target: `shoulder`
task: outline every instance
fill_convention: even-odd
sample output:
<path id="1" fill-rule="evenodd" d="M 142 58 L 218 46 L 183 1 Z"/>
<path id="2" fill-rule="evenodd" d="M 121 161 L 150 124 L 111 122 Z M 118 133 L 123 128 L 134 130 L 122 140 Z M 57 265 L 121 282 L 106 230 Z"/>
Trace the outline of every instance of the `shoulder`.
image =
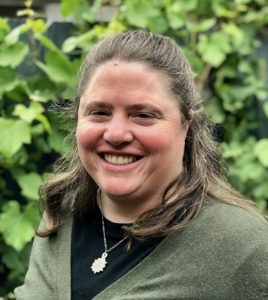
<path id="1" fill-rule="evenodd" d="M 203 278 L 207 278 L 212 283 L 217 284 L 217 288 L 224 289 L 225 285 L 226 291 L 241 296 L 231 299 L 253 299 L 254 295 L 260 295 L 268 290 L 268 224 L 264 217 L 256 212 L 218 201 L 208 199 L 204 204 L 200 212 L 184 230 L 176 234 L 173 240 L 173 249 L 178 257 L 182 253 L 187 253 L 189 265 L 198 266 Z"/>
<path id="2" fill-rule="evenodd" d="M 56 247 L 59 243 L 69 239 L 70 238 L 70 234 L 72 230 L 73 220 L 73 215 L 69 213 L 65 214 L 57 231 L 46 237 L 40 237 L 37 235 L 34 240 L 34 245 L 39 244 L 43 246 L 52 247 Z M 42 232 L 43 229 L 46 228 L 46 219 L 45 215 L 43 215 L 38 229 Z"/>
<path id="3" fill-rule="evenodd" d="M 215 232 L 216 231 L 220 232 L 224 235 L 228 235 L 230 237 L 239 235 L 240 239 L 250 237 L 258 239 L 258 237 L 266 237 L 268 243 L 268 222 L 261 214 L 256 211 L 247 209 L 208 198 L 205 201 L 200 213 L 196 218 L 196 223 L 200 226 L 205 226 L 207 230 Z"/>
<path id="4" fill-rule="evenodd" d="M 244 263 L 250 259 L 262 261 L 268 268 L 268 223 L 262 215 L 254 211 L 250 211 L 240 207 L 232 205 L 219 201 L 207 199 L 204 204 L 199 214 L 192 221 L 182 234 L 186 240 L 190 239 L 192 243 L 198 242 L 204 251 L 205 248 L 211 254 L 220 255 L 226 259 L 231 256 L 233 259 Z"/>
<path id="5" fill-rule="evenodd" d="M 207 199 L 204 203 L 200 211 L 185 229 L 177 233 L 175 239 L 179 242 L 182 240 L 186 242 L 190 247 L 201 247 L 199 249 L 202 253 L 206 251 L 212 254 L 225 256 L 227 257 L 232 255 L 238 259 L 245 258 L 251 255 L 255 256 L 259 254 L 264 257 L 268 257 L 268 223 L 262 215 L 254 211 L 250 211 L 240 207 L 232 205 L 219 201 Z"/>

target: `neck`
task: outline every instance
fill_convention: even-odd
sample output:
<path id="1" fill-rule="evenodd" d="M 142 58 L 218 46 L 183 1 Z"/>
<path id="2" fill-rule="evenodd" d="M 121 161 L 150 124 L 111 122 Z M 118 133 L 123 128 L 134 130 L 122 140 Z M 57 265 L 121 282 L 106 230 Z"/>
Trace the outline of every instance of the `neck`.
<path id="1" fill-rule="evenodd" d="M 110 197 L 101 191 L 100 195 L 101 195 L 100 202 L 101 200 L 101 206 L 102 212 L 105 218 L 115 223 L 123 223 L 125 224 L 130 223 L 134 223 L 139 216 L 143 213 L 153 208 L 157 204 L 156 198 L 149 201 L 145 201 L 138 199 L 134 200 L 130 200 L 125 198 L 117 197 Z"/>

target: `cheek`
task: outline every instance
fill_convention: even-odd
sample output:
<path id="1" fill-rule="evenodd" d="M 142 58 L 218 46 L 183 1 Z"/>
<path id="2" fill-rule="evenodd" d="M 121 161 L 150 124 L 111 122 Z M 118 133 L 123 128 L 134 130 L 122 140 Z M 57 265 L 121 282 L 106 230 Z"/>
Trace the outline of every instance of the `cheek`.
<path id="1" fill-rule="evenodd" d="M 76 140 L 78 149 L 84 148 L 86 146 L 88 138 L 88 133 L 84 130 L 83 130 L 78 126 L 76 130 Z"/>
<path id="2" fill-rule="evenodd" d="M 92 149 L 96 143 L 97 140 L 99 135 L 97 130 L 93 128 L 89 128 L 88 126 L 82 126 L 78 124 L 77 126 L 76 133 L 76 139 L 78 150 L 88 149 Z"/>
<path id="3" fill-rule="evenodd" d="M 147 152 L 151 154 L 156 154 L 156 155 L 162 152 L 167 147 L 167 143 L 166 134 L 163 135 L 163 134 L 162 130 L 158 128 L 153 130 L 151 129 L 153 128 L 145 128 L 147 127 L 143 128 L 139 132 L 135 131 L 135 136 L 136 140 L 140 143 L 145 150 Z"/>
<path id="4" fill-rule="evenodd" d="M 143 133 L 143 143 L 146 147 L 151 153 L 159 154 L 170 153 L 170 155 L 173 155 L 173 152 L 178 155 L 182 152 L 184 152 L 185 139 L 186 133 L 184 129 L 178 130 L 177 128 L 173 128 L 172 130 L 169 128 L 163 128 L 165 129 L 158 130 L 154 132 L 148 132 L 148 134 L 145 130 Z"/>

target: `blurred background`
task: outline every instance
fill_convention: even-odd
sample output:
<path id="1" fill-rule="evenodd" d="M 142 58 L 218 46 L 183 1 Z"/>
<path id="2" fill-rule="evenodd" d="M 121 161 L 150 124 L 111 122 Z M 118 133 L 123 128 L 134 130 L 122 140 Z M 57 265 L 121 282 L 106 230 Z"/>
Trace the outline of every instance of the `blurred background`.
<path id="1" fill-rule="evenodd" d="M 13 289 L 22 282 L 27 268 L 32 239 L 40 219 L 38 196 L 38 188 L 51 171 L 53 162 L 68 151 L 69 145 L 65 138 L 70 128 L 68 120 L 49 109 L 56 100 L 71 101 L 74 97 L 79 67 L 84 56 L 99 39 L 126 30 L 143 29 L 171 36 L 184 50 L 194 70 L 197 87 L 214 122 L 225 127 L 225 135 L 221 137 L 220 148 L 229 170 L 227 176 L 231 183 L 242 193 L 255 202 L 257 206 L 263 213 L 267 215 L 268 190 L 268 0 L 127 0 L 61 0 L 38 1 L 0 0 L 0 299 L 14 299 Z"/>

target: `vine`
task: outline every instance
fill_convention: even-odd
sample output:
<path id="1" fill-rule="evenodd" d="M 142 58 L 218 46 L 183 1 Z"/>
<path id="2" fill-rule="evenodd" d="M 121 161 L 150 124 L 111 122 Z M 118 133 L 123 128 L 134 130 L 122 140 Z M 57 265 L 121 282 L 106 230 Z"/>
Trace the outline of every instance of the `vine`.
<path id="1" fill-rule="evenodd" d="M 68 150 L 68 146 L 64 141 L 64 137 L 68 131 L 67 125 L 48 109 L 55 99 L 72 99 L 75 91 L 78 70 L 84 56 L 98 40 L 109 35 L 127 30 L 142 29 L 171 36 L 182 46 L 195 72 L 197 87 L 214 122 L 223 124 L 225 128 L 225 139 L 221 146 L 222 153 L 229 167 L 229 179 L 236 188 L 254 201 L 263 212 L 267 209 L 268 193 L 268 128 L 267 47 L 268 9 L 267 0 L 238 0 L 234 1 L 212 0 L 189 0 L 185 1 L 163 0 L 135 0 L 93 1 L 81 0 L 77 1 L 62 0 L 60 4 L 62 15 L 72 21 L 72 32 L 61 45 L 49 38 L 44 17 L 36 14 L 32 8 L 32 1 L 26 0 L 24 10 L 17 12 L 22 24 L 12 28 L 4 18 L 0 18 L 0 194 L 0 254 L 1 258 L 0 277 L 0 297 L 12 299 L 12 289 L 22 282 L 26 272 L 32 239 L 40 218 L 38 200 L 38 188 L 51 169 L 53 161 Z"/>

